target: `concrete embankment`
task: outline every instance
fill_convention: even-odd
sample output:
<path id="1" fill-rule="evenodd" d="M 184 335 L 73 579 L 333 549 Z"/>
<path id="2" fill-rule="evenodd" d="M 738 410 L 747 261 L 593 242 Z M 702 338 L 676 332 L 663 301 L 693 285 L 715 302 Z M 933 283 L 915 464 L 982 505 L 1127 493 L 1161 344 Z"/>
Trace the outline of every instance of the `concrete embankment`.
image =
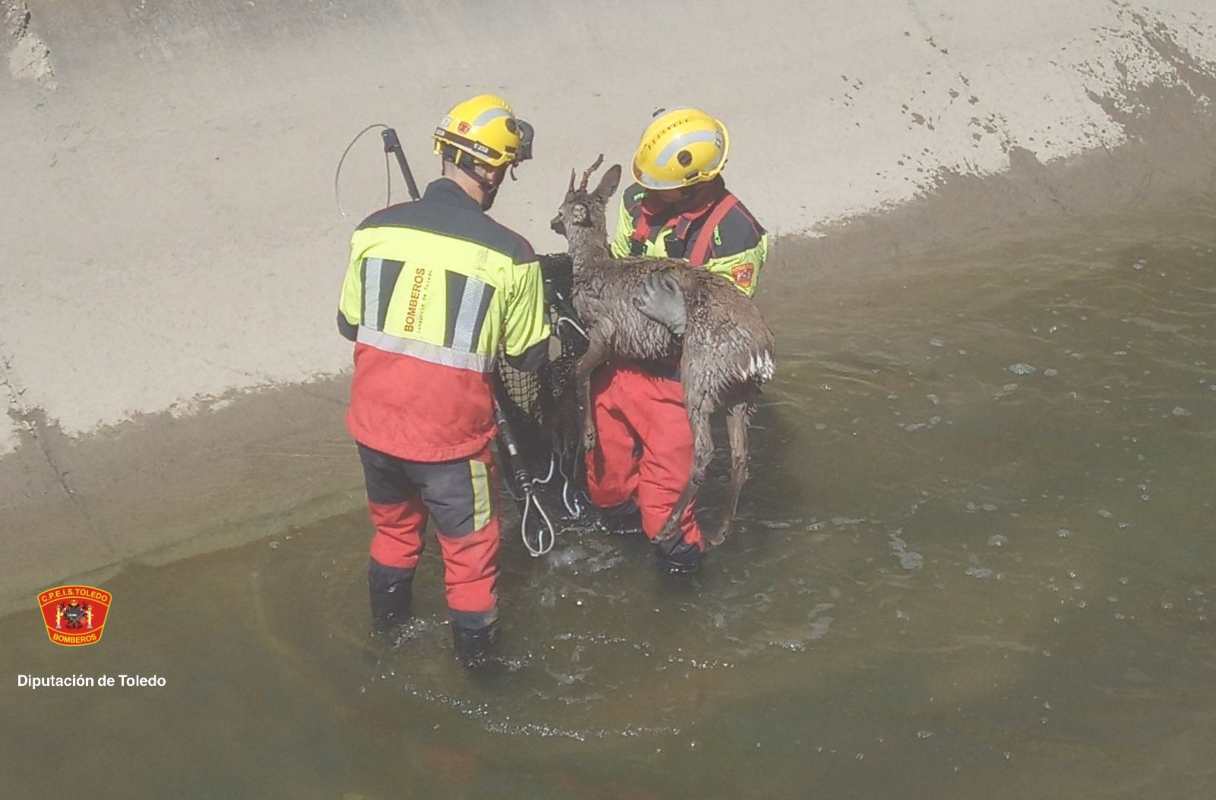
<path id="1" fill-rule="evenodd" d="M 1206 0 L 945 3 L 878 0 L 848 4 L 623 3 L 591 9 L 578 4 L 516 3 L 505 17 L 473 2 L 189 2 L 0 0 L 0 38 L 9 70 L 0 76 L 1 194 L 0 383 L 9 411 L 0 421 L 0 611 L 60 578 L 255 535 L 358 499 L 359 475 L 340 426 L 349 348 L 331 329 L 348 231 L 364 212 L 384 203 L 384 168 L 374 135 L 357 145 L 342 179 L 343 218 L 335 208 L 332 183 L 336 158 L 354 132 L 373 121 L 397 126 L 420 178 L 433 170 L 426 134 L 448 104 L 477 90 L 501 92 L 538 128 L 537 156 L 504 191 L 495 214 L 548 251 L 561 245 L 546 229 L 571 167 L 585 167 L 598 151 L 623 162 L 654 107 L 698 103 L 727 120 L 734 140 L 728 182 L 775 233 L 828 233 L 802 249 L 821 271 L 848 271 L 861 260 L 892 262 L 897 245 L 981 229 L 1030 214 L 1079 214 L 1211 187 L 1213 154 L 1209 115 L 1216 92 L 1216 9 Z"/>

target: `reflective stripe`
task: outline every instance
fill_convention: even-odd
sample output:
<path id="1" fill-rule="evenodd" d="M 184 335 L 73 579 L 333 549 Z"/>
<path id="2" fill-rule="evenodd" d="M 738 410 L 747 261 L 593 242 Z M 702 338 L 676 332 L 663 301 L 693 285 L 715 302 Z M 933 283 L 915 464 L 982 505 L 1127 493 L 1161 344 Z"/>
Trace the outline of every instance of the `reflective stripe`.
<path id="1" fill-rule="evenodd" d="M 487 287 L 485 283 L 475 278 L 469 277 L 466 282 L 457 316 L 452 343 L 452 348 L 463 351 L 472 351 L 476 345 L 473 336 L 477 327 L 478 317 L 483 295 Z"/>
<path id="2" fill-rule="evenodd" d="M 491 521 L 491 494 L 486 464 L 476 460 L 469 461 L 473 494 L 473 531 L 480 531 Z"/>
<path id="3" fill-rule="evenodd" d="M 408 355 L 433 364 L 484 373 L 491 372 L 494 360 L 491 356 L 475 353 L 463 352 L 417 340 L 396 336 L 360 324 L 357 337 L 358 342 L 386 352 Z"/>
<path id="4" fill-rule="evenodd" d="M 691 144 L 699 142 L 714 142 L 718 140 L 718 134 L 708 131 L 699 131 L 686 134 L 669 143 L 660 153 L 656 160 L 657 165 L 665 165 L 680 150 Z M 718 165 L 716 160 L 712 165 L 708 165 L 700 171 L 706 172 L 710 171 Z M 719 162 L 722 157 L 719 153 Z"/>
<path id="5" fill-rule="evenodd" d="M 666 181 L 657 179 L 650 175 L 641 176 L 636 170 L 635 175 L 640 181 L 644 180 L 646 188 L 653 189 L 663 189 L 680 188 L 688 185 L 684 180 Z"/>
<path id="6" fill-rule="evenodd" d="M 362 319 L 364 323 L 372 327 L 376 327 L 380 316 L 380 303 L 381 273 L 383 265 L 383 260 L 378 258 L 369 258 L 364 261 L 365 273 L 363 282 L 364 288 L 364 303 Z"/>
<path id="7" fill-rule="evenodd" d="M 488 122 L 499 117 L 510 117 L 511 113 L 501 108 L 489 108 L 476 117 L 470 124 L 474 127 L 479 127 L 484 125 Z"/>

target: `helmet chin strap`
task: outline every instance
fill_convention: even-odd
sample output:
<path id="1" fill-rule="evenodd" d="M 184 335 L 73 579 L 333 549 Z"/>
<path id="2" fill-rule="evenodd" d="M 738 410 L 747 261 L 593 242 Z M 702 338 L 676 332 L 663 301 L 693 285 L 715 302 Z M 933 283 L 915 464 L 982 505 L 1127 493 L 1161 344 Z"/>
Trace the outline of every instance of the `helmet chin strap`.
<path id="1" fill-rule="evenodd" d="M 496 198 L 497 191 L 503 185 L 501 180 L 496 182 L 486 179 L 478 173 L 476 166 L 465 171 L 478 183 L 483 192 L 483 199 L 481 203 L 481 207 L 483 211 L 488 211 L 492 206 Z"/>
<path id="2" fill-rule="evenodd" d="M 483 211 L 487 211 L 492 207 L 498 190 L 502 183 L 502 180 L 495 182 L 486 178 L 480 173 L 477 162 L 465 153 L 459 153 L 453 164 L 465 174 L 477 183 L 484 195 L 480 205 Z"/>
<path id="3" fill-rule="evenodd" d="M 484 212 L 490 210 L 494 203 L 499 186 L 501 186 L 501 182 L 488 189 L 483 184 L 484 194 L 481 206 L 481 208 Z"/>

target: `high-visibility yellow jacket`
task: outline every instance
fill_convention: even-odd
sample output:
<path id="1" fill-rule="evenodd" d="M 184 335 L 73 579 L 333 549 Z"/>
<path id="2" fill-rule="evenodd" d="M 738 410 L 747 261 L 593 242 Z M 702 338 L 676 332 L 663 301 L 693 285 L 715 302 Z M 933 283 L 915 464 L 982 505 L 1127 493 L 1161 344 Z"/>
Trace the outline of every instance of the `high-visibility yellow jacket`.
<path id="1" fill-rule="evenodd" d="M 339 331 L 355 342 L 353 378 L 346 426 L 353 437 L 364 445 L 409 461 L 442 461 L 466 458 L 482 450 L 494 434 L 491 376 L 500 347 L 515 367 L 534 370 L 546 361 L 549 332 L 540 266 L 528 241 L 491 219 L 453 180 L 440 179 L 429 184 L 421 200 L 387 207 L 364 220 L 352 236 L 349 264 L 342 287 L 338 317 Z"/>
<path id="2" fill-rule="evenodd" d="M 719 177 L 703 189 L 708 199 L 699 207 L 676 215 L 664 208 L 653 208 L 647 201 L 647 190 L 638 184 L 631 185 L 622 196 L 617 227 L 610 248 L 614 256 L 644 255 L 687 259 L 691 266 L 702 267 L 732 281 L 740 291 L 750 296 L 755 292 L 759 273 L 767 256 L 768 234 L 744 206 L 726 190 Z"/>

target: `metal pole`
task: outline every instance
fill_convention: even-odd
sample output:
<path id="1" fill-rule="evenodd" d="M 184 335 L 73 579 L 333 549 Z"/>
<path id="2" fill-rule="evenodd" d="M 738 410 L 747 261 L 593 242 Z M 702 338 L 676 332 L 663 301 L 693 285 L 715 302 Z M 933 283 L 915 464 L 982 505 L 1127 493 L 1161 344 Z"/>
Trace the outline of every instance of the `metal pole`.
<path id="1" fill-rule="evenodd" d="M 396 132 L 394 128 L 388 127 L 381 132 L 385 153 L 392 153 L 395 157 L 404 179 L 411 199 L 416 201 L 420 199 L 420 194 Z"/>

